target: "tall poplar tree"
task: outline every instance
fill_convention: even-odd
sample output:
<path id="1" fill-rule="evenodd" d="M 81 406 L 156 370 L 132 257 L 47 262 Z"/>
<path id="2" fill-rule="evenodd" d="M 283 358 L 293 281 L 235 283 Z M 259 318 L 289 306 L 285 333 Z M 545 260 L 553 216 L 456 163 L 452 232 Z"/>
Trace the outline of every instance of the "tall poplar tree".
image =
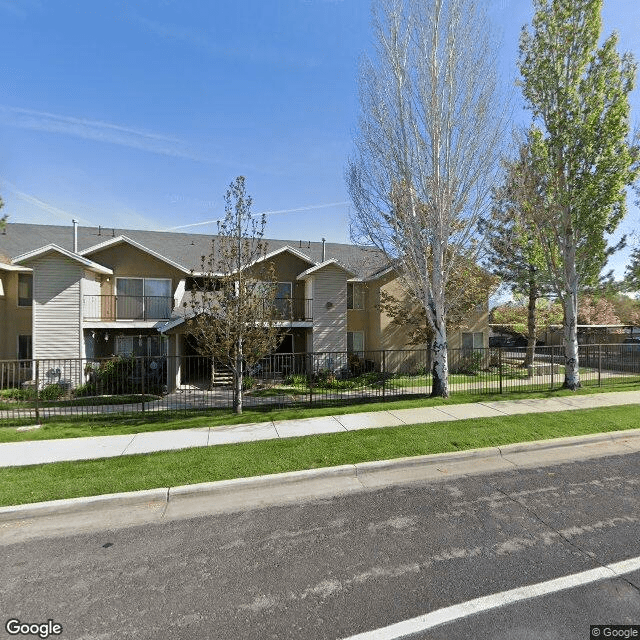
<path id="1" fill-rule="evenodd" d="M 497 172 L 504 129 L 504 111 L 497 76 L 496 46 L 486 17 L 477 0 L 374 0 L 372 7 L 376 54 L 362 61 L 360 80 L 361 114 L 355 140 L 355 151 L 347 169 L 347 184 L 354 207 L 352 218 L 352 238 L 380 248 L 392 264 L 398 265 L 403 281 L 415 304 L 421 306 L 430 328 L 433 369 L 432 395 L 445 397 L 449 395 L 448 374 L 447 311 L 455 305 L 450 297 L 461 294 L 447 286 L 454 274 L 475 260 L 477 252 L 476 234 L 478 219 L 489 215 L 491 187 Z"/>
<path id="2" fill-rule="evenodd" d="M 625 186 L 631 184 L 637 174 L 637 149 L 629 142 L 629 95 L 634 85 L 636 65 L 630 54 L 619 55 L 616 49 L 617 37 L 615 32 L 598 47 L 602 26 L 601 14 L 602 0 L 533 0 L 535 12 L 531 27 L 525 26 L 521 34 L 519 64 L 525 101 L 533 113 L 535 128 L 531 137 L 537 172 L 545 176 L 545 205 L 537 211 L 535 228 L 542 245 L 549 248 L 545 253 L 553 285 L 564 308 L 565 387 L 575 389 L 580 386 L 577 333 L 578 291 L 580 287 L 596 281 L 606 253 L 605 235 L 614 231 L 625 214 L 626 206 Z"/>

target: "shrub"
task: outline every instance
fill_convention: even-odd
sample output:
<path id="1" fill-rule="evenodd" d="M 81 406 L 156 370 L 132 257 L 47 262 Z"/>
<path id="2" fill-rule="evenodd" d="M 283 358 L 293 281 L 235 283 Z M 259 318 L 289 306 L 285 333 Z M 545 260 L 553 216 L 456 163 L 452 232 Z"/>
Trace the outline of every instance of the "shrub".
<path id="1" fill-rule="evenodd" d="M 87 383 L 78 386 L 74 390 L 73 395 L 76 397 L 80 397 L 93 396 L 97 395 L 96 385 L 93 383 Z"/>
<path id="2" fill-rule="evenodd" d="M 243 376 L 242 383 L 242 387 L 244 391 L 249 390 L 255 387 L 256 383 L 256 379 L 251 376 Z"/>
<path id="3" fill-rule="evenodd" d="M 304 374 L 290 374 L 285 378 L 284 383 L 285 385 L 294 386 L 307 386 L 307 376 Z"/>
<path id="4" fill-rule="evenodd" d="M 40 400 L 57 400 L 61 398 L 65 393 L 65 388 L 62 384 L 54 383 L 45 386 L 40 390 L 39 395 Z"/>
<path id="5" fill-rule="evenodd" d="M 481 370 L 483 361 L 483 354 L 479 351 L 475 351 L 460 358 L 451 369 L 451 373 L 471 375 L 476 375 Z"/>
<path id="6" fill-rule="evenodd" d="M 0 389 L 0 399 L 8 400 L 23 401 L 34 399 L 36 394 L 34 388 L 26 388 L 22 389 L 18 388 Z"/>

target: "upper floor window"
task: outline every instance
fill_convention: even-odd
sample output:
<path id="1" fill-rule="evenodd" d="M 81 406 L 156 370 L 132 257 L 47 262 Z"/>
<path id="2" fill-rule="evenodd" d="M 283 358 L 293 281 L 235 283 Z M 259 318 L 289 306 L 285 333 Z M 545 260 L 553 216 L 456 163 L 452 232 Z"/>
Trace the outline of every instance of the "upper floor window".
<path id="1" fill-rule="evenodd" d="M 347 283 L 347 309 L 358 310 L 364 309 L 364 287 L 362 283 Z"/>
<path id="2" fill-rule="evenodd" d="M 32 306 L 33 292 L 33 279 L 32 274 L 24 273 L 18 273 L 18 306 L 25 307 Z"/>
<path id="3" fill-rule="evenodd" d="M 117 277 L 116 282 L 116 311 L 118 319 L 138 319 L 143 320 L 170 318 L 173 299 L 171 293 L 172 284 L 170 279 L 150 278 L 125 278 Z"/>

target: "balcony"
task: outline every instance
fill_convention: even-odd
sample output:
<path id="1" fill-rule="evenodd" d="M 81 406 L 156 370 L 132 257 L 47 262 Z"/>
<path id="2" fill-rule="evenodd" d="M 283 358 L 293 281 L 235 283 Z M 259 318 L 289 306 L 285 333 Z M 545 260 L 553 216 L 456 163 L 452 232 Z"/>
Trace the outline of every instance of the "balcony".
<path id="1" fill-rule="evenodd" d="M 137 296 L 115 295 L 85 295 L 83 301 L 83 320 L 88 320 L 109 322 L 121 320 L 153 321 L 168 320 L 171 316 L 173 308 L 173 296 Z"/>
<path id="2" fill-rule="evenodd" d="M 274 298 L 273 305 L 276 311 L 276 319 L 280 321 L 299 322 L 311 322 L 313 319 L 313 300 L 301 298 L 279 298 Z"/>

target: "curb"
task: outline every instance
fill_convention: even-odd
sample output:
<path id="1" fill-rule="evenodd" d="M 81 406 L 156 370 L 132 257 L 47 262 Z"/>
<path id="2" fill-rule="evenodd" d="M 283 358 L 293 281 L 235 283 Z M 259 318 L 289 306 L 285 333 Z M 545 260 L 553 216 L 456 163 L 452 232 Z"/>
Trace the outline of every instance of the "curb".
<path id="1" fill-rule="evenodd" d="M 75 524 L 92 529 L 140 524 L 286 504 L 297 501 L 326 498 L 399 484 L 421 481 L 446 480 L 456 476 L 467 476 L 534 466 L 542 466 L 607 455 L 621 455 L 640 451 L 640 428 L 608 433 L 568 437 L 494 447 L 345 465 L 173 487 L 0 507 L 0 541 L 4 542 L 38 536 L 76 532 Z M 518 454 L 512 461 L 505 457 L 510 454 Z M 71 518 L 79 519 L 79 523 L 72 522 Z"/>

